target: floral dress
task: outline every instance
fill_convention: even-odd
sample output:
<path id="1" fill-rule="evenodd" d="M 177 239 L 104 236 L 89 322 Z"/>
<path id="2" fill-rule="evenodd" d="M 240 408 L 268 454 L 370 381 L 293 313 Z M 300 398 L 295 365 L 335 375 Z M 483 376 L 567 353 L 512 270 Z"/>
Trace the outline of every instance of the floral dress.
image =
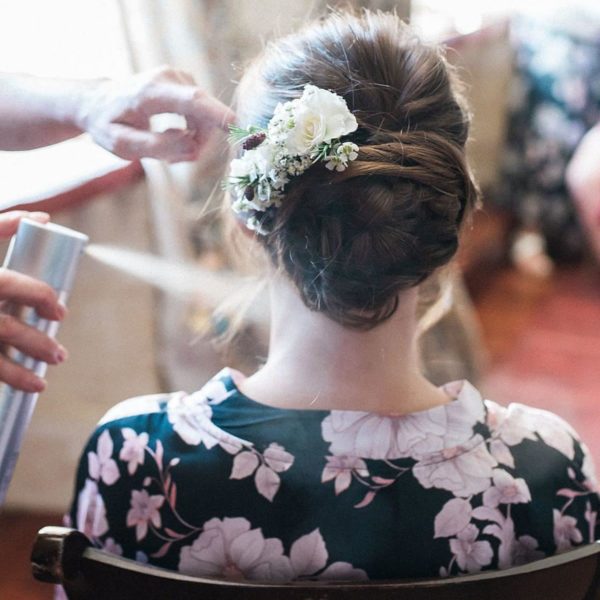
<path id="1" fill-rule="evenodd" d="M 194 575 L 281 581 L 300 579 L 376 579 L 456 575 L 522 564 L 596 539 L 599 500 L 590 457 L 574 431 L 556 415 L 517 404 L 505 408 L 486 400 L 466 381 L 443 386 L 453 398 L 448 404 L 399 417 L 358 411 L 289 410 L 265 406 L 246 397 L 235 384 L 243 375 L 226 368 L 196 393 L 147 396 L 123 402 L 109 411 L 92 435 L 79 466 L 73 505 L 68 520 L 102 549 L 144 562 Z"/>

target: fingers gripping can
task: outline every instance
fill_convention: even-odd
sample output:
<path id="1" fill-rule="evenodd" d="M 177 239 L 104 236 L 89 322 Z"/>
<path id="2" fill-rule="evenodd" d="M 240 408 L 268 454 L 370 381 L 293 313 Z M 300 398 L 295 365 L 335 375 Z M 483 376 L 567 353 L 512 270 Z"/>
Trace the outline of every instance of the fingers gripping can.
<path id="1" fill-rule="evenodd" d="M 67 301 L 75 276 L 80 257 L 88 241 L 88 237 L 82 233 L 51 223 L 43 224 L 27 219 L 21 219 L 16 235 L 12 238 L 4 263 L 4 268 L 16 271 L 43 281 L 55 290 L 64 305 Z M 0 507 L 3 505 L 25 433 L 34 410 L 38 394 L 17 390 L 4 383 L 0 383 Z M 40 318 L 34 308 L 12 304 L 3 309 L 24 322 L 51 337 L 55 337 L 59 326 L 58 322 Z M 43 377 L 47 367 L 46 363 L 28 356 L 12 347 L 4 349 L 5 356 L 14 362 L 32 371 L 38 376 Z"/>

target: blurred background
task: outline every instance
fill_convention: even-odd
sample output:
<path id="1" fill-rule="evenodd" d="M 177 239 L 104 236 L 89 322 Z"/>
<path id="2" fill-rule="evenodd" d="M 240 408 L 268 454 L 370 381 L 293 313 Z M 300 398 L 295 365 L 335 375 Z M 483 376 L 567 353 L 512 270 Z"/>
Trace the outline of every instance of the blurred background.
<path id="1" fill-rule="evenodd" d="M 521 402 L 552 410 L 571 422 L 600 458 L 596 404 L 600 391 L 600 177 L 600 137 L 594 128 L 600 119 L 600 11 L 592 1 L 517 2 L 418 0 L 310 1 L 272 0 L 21 0 L 0 5 L 0 71 L 64 77 L 120 77 L 166 63 L 193 73 L 198 83 L 228 104 L 245 65 L 272 36 L 283 34 L 336 6 L 394 10 L 411 22 L 425 39 L 446 44 L 467 85 L 474 122 L 468 153 L 484 194 L 484 205 L 467 234 L 455 275 L 454 303 L 423 338 L 424 367 L 437 382 L 466 377 L 499 403 Z M 49 387 L 38 404 L 0 520 L 0 566 L 0 595 L 5 599 L 47 598 L 48 590 L 29 580 L 28 551 L 39 526 L 60 522 L 70 500 L 76 462 L 89 431 L 110 406 L 133 395 L 197 388 L 225 364 L 250 373 L 266 354 L 267 325 L 264 319 L 246 323 L 226 352 L 216 349 L 209 336 L 218 327 L 203 297 L 202 284 L 192 296 L 169 295 L 85 257 L 70 305 L 70 314 L 59 335 L 72 354 L 67 364 L 49 373 Z M 217 273 L 232 273 L 218 221 L 219 187 L 227 150 L 221 138 L 201 163 L 169 166 L 152 161 L 130 163 L 117 159 L 83 137 L 42 150 L 0 154 L 0 210 L 22 205 L 50 211 L 55 221 L 87 233 L 94 242 L 113 245 L 182 263 L 191 262 Z"/>

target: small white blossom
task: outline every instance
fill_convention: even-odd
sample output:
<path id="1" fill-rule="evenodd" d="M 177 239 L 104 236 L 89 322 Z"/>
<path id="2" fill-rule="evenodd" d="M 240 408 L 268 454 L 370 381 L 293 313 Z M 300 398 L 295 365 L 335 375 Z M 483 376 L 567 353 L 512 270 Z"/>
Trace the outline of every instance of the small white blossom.
<path id="1" fill-rule="evenodd" d="M 346 142 L 341 144 L 337 147 L 336 152 L 339 156 L 345 157 L 347 161 L 353 161 L 357 159 L 359 149 L 357 145 L 351 142 Z"/>
<path id="2" fill-rule="evenodd" d="M 294 115 L 301 99 L 295 99 L 285 103 L 279 103 L 276 107 L 274 114 L 268 126 L 268 136 L 275 144 L 284 144 L 289 133 L 295 126 Z"/>
<path id="3" fill-rule="evenodd" d="M 278 170 L 274 172 L 270 175 L 271 180 L 271 184 L 274 190 L 282 190 L 289 181 L 289 177 L 285 171 Z"/>
<path id="4" fill-rule="evenodd" d="M 271 187 L 268 181 L 262 178 L 258 183 L 255 191 L 257 199 L 261 202 L 260 203 L 265 205 L 269 202 L 271 194 Z"/>
<path id="5" fill-rule="evenodd" d="M 340 172 L 345 170 L 346 166 L 341 159 L 341 158 L 336 155 L 330 155 L 327 157 L 327 161 L 325 165 L 327 169 L 331 170 L 331 171 L 335 170 Z"/>
<path id="6" fill-rule="evenodd" d="M 336 145 L 332 148 L 332 152 L 326 157 L 327 162 L 325 166 L 330 170 L 343 171 L 348 167 L 348 162 L 355 160 L 358 156 L 358 146 L 351 142 L 347 142 Z"/>
<path id="7" fill-rule="evenodd" d="M 283 196 L 283 191 L 290 178 L 301 175 L 317 161 L 325 160 L 327 169 L 341 171 L 347 168 L 349 162 L 358 158 L 358 146 L 350 142 L 341 143 L 338 139 L 358 129 L 358 124 L 343 98 L 333 92 L 307 84 L 301 97 L 287 102 L 278 104 L 270 121 L 264 134 L 264 140 L 254 147 L 244 151 L 241 157 L 232 160 L 227 185 L 233 192 L 232 209 L 244 219 L 248 228 L 263 234 L 265 230 L 257 213 L 265 212 L 267 208 L 280 206 Z M 248 131 L 258 131 L 254 128 Z"/>

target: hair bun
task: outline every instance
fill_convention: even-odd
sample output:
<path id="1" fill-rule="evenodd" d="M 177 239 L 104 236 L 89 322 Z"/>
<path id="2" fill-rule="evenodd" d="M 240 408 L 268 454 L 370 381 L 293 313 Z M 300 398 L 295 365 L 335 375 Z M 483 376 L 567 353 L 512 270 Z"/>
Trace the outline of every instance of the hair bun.
<path id="1" fill-rule="evenodd" d="M 272 232 L 260 240 L 275 265 L 283 267 L 299 291 L 306 305 L 347 326 L 369 329 L 395 313 L 399 291 L 418 285 L 438 268 L 448 263 L 457 250 L 461 223 L 478 198 L 478 192 L 466 162 L 464 146 L 468 135 L 469 115 L 458 92 L 455 75 L 440 51 L 421 42 L 396 15 L 364 12 L 360 17 L 339 13 L 270 45 L 241 85 L 240 102 L 241 114 L 252 115 L 253 123 L 268 123 L 276 105 L 298 95 L 308 82 L 341 95 L 357 118 L 359 128 L 352 137 L 359 145 L 359 156 L 345 171 L 333 174 L 317 163 L 287 187 L 285 200 L 274 214 Z"/>
<path id="2" fill-rule="evenodd" d="M 384 135 L 390 141 L 360 146 L 359 159 L 352 163 L 339 179 L 346 179 L 363 176 L 379 176 L 394 177 L 414 186 L 431 188 L 429 196 L 432 202 L 432 209 L 446 213 L 450 220 L 461 221 L 465 210 L 475 204 L 478 192 L 466 161 L 464 149 L 445 137 L 434 132 L 422 131 L 389 132 Z M 379 138 L 385 137 L 380 133 Z"/>

